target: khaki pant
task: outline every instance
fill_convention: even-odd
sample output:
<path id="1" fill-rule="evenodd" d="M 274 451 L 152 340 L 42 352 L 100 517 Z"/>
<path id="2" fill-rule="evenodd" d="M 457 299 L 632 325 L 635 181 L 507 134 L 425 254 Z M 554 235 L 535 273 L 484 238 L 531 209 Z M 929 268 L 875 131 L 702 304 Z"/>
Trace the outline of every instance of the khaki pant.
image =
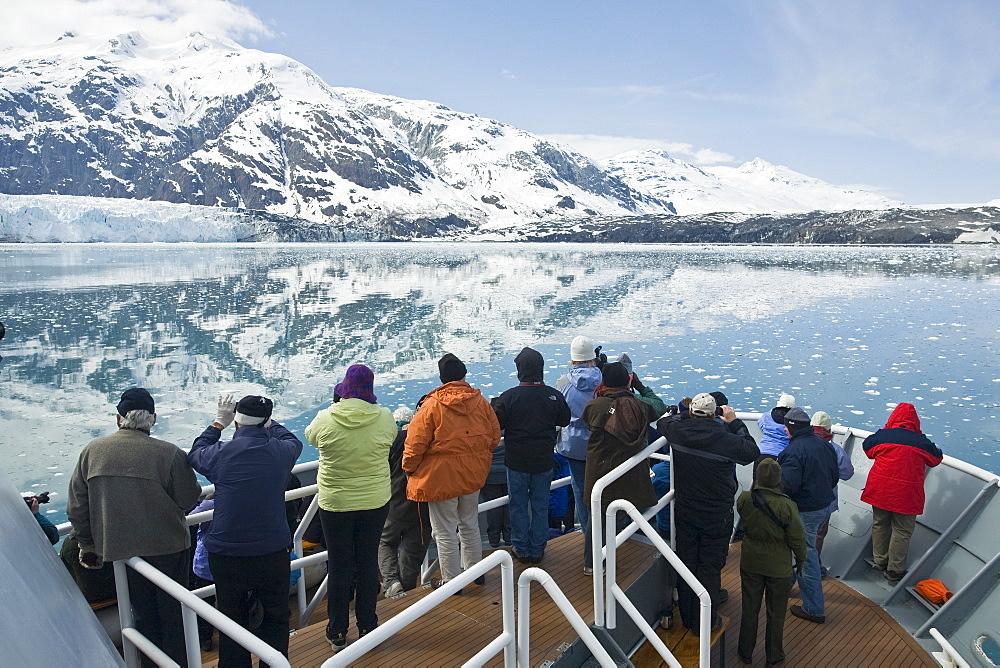
<path id="1" fill-rule="evenodd" d="M 872 542 L 873 548 L 873 561 L 876 566 L 884 567 L 887 571 L 904 572 L 905 568 L 909 542 L 915 528 L 916 516 L 897 513 L 879 508 L 873 506 Z"/>
<path id="2" fill-rule="evenodd" d="M 451 580 L 477 563 L 482 559 L 482 544 L 478 518 L 479 490 L 467 495 L 446 500 L 428 503 L 429 516 L 434 540 L 436 544 L 442 580 Z"/>

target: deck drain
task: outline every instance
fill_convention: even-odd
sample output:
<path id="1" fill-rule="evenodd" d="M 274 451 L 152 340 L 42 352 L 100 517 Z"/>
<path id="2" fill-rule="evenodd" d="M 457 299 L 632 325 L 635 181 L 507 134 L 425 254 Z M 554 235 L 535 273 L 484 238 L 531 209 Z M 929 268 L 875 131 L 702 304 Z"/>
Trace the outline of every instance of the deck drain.
<path id="1" fill-rule="evenodd" d="M 991 665 L 995 666 L 1000 665 L 1000 646 L 995 639 L 988 635 L 979 635 L 975 642 L 975 647 Z"/>

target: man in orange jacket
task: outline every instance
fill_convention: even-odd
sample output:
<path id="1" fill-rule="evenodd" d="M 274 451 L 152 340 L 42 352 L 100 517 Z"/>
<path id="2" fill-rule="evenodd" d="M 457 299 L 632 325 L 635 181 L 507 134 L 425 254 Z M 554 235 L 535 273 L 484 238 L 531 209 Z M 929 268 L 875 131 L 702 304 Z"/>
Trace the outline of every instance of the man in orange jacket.
<path id="1" fill-rule="evenodd" d="M 466 367 L 460 359 L 449 352 L 438 363 L 442 385 L 427 395 L 409 426 L 402 459 L 402 468 L 407 476 L 407 498 L 416 502 L 427 502 L 433 537 L 437 546 L 442 582 L 447 582 L 482 559 L 482 542 L 478 520 L 478 498 L 490 468 L 493 451 L 499 443 L 501 435 L 498 420 L 488 401 L 465 381 Z"/>

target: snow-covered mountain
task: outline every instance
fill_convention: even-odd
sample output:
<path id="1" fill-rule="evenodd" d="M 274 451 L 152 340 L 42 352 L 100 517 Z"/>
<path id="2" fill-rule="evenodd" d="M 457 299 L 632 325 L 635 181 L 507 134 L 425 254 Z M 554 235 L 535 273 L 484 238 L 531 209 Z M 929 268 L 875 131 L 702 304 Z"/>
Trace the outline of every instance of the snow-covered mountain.
<path id="1" fill-rule="evenodd" d="M 636 188 L 673 203 L 678 213 L 682 215 L 718 212 L 765 213 L 795 213 L 819 210 L 829 211 L 885 209 L 902 206 L 901 202 L 861 190 L 853 190 L 833 185 L 757 158 L 738 167 L 719 166 L 701 167 L 672 158 L 664 150 L 627 151 L 602 162 L 609 172 Z"/>
<path id="2" fill-rule="evenodd" d="M 16 195 L 52 194 L 137 199 L 250 209 L 378 233 L 401 231 L 418 236 L 442 226 L 461 227 L 517 221 L 527 224 L 552 216 L 625 215 L 672 212 L 670 204 L 633 189 L 585 157 L 517 128 L 428 102 L 407 101 L 354 89 L 330 87 L 304 65 L 283 56 L 244 48 L 233 42 L 195 33 L 178 42 L 154 45 L 135 32 L 104 41 L 67 35 L 49 46 L 0 52 L 0 192 Z"/>

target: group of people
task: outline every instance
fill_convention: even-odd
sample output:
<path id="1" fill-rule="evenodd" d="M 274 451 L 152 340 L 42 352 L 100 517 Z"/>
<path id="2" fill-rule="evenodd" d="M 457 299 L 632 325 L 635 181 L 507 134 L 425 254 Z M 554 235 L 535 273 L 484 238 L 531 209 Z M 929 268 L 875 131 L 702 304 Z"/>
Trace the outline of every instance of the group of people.
<path id="1" fill-rule="evenodd" d="M 320 452 L 317 476 L 319 517 L 328 554 L 327 638 L 335 653 L 347 645 L 351 599 L 359 638 L 376 628 L 378 593 L 393 597 L 417 586 L 430 537 L 437 546 L 441 585 L 481 560 L 483 548 L 477 510 L 481 496 L 509 495 L 508 515 L 495 515 L 487 534 L 492 547 L 509 540 L 514 558 L 527 565 L 542 562 L 547 542 L 555 452 L 568 462 L 578 526 L 590 537 L 590 512 L 601 512 L 615 499 L 627 499 L 641 509 L 655 504 L 669 483 L 671 465 L 676 488 L 674 524 L 661 512 L 658 527 L 675 532 L 678 555 L 710 593 L 713 629 L 719 622 L 718 607 L 729 595 L 720 584 L 734 526 L 735 465 L 754 464 L 754 485 L 735 502 L 741 518 L 743 614 L 738 654 L 747 664 L 752 655 L 761 600 L 767 596 L 767 659 L 770 665 L 784 660 L 781 629 L 793 578 L 798 580 L 803 605 L 790 608 L 793 615 L 818 623 L 825 621 L 819 554 L 830 514 L 836 507 L 836 483 L 853 475 L 849 459 L 832 439 L 830 416 L 818 411 L 811 418 L 786 394 L 759 422 L 764 437 L 759 445 L 721 392 L 703 393 L 669 407 L 637 378 L 627 355 L 610 363 L 589 338 L 579 335 L 570 345 L 570 370 L 553 388 L 544 383 L 544 359 L 538 351 L 525 347 L 514 359 L 518 384 L 489 401 L 466 381 L 467 367 L 452 353 L 437 361 L 441 385 L 420 399 L 414 411 L 402 406 L 393 413 L 377 403 L 372 369 L 354 364 L 335 388 L 333 401 L 305 428 L 305 439 Z M 283 496 L 304 444 L 272 417 L 273 403 L 263 396 L 219 397 L 214 422 L 195 440 L 189 453 L 149 434 L 156 421 L 155 402 L 146 389 L 127 389 L 117 406 L 117 432 L 87 444 L 72 475 L 67 506 L 80 566 L 94 570 L 109 562 L 138 555 L 186 586 L 190 567 L 185 516 L 201 499 L 196 470 L 214 484 L 214 520 L 202 529 L 209 579 L 216 584 L 216 607 L 287 656 L 290 528 Z M 862 499 L 874 505 L 873 563 L 896 582 L 904 573 L 907 541 L 923 504 L 923 466 L 941 462 L 941 452 L 921 434 L 913 405 L 899 404 L 886 427 L 865 440 L 864 449 L 875 461 Z M 180 665 L 186 665 L 181 616 L 178 603 L 129 568 L 135 626 Z M 590 507 L 594 483 L 661 435 L 669 442 L 673 458 L 652 468 L 644 462 L 605 489 L 599 509 Z M 699 634 L 698 599 L 690 587 L 679 581 L 676 594 L 682 623 Z M 250 653 L 223 634 L 219 643 L 220 666 L 250 666 Z M 595 565 L 588 539 L 583 557 L 584 574 L 591 576 Z M 228 442 L 221 437 L 232 423 L 237 428 Z"/>

